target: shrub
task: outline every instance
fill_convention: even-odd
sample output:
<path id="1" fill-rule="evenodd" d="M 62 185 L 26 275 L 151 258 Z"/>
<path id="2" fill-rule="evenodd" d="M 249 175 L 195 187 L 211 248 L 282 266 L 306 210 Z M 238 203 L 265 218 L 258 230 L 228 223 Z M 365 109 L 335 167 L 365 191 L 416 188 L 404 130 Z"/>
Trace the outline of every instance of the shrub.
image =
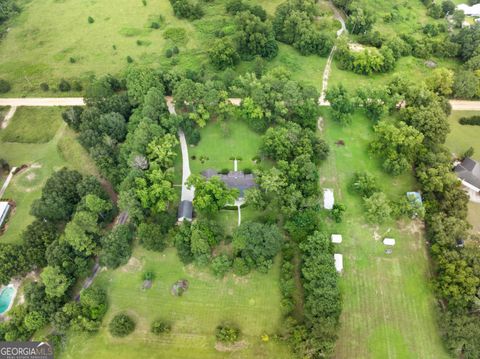
<path id="1" fill-rule="evenodd" d="M 243 170 L 244 174 L 252 174 L 253 172 L 251 168 L 246 168 Z"/>
<path id="2" fill-rule="evenodd" d="M 143 44 L 142 40 L 137 40 L 136 43 L 138 46 L 142 46 Z"/>
<path id="3" fill-rule="evenodd" d="M 171 58 L 173 55 L 173 53 L 171 49 L 167 49 L 165 55 L 167 58 Z"/>
<path id="4" fill-rule="evenodd" d="M 78 92 L 83 90 L 83 88 L 82 84 L 78 81 L 74 81 L 72 87 L 73 90 Z"/>
<path id="5" fill-rule="evenodd" d="M 480 126 L 480 116 L 476 115 L 476 116 L 466 117 L 462 117 L 457 121 L 462 125 L 473 125 Z"/>
<path id="6" fill-rule="evenodd" d="M 58 85 L 58 89 L 62 92 L 67 92 L 71 90 L 71 86 L 69 82 L 64 79 L 62 79 Z"/>
<path id="7" fill-rule="evenodd" d="M 226 175 L 229 173 L 229 169 L 225 168 L 221 169 L 221 171 L 220 169 L 219 174 Z"/>
<path id="8" fill-rule="evenodd" d="M 40 88 L 41 90 L 46 92 L 47 91 L 49 90 L 49 85 L 46 83 L 44 82 L 40 84 Z"/>
<path id="9" fill-rule="evenodd" d="M 133 63 L 134 61 L 132 57 L 130 56 L 128 56 L 126 57 L 127 63 Z"/>
<path id="10" fill-rule="evenodd" d="M 333 207 L 331 213 L 330 213 L 333 220 L 337 223 L 341 223 L 342 221 L 343 215 L 346 209 L 345 205 L 339 203 L 335 203 Z"/>
<path id="11" fill-rule="evenodd" d="M 147 6 L 147 1 L 146 0 L 142 0 L 142 4 L 145 6 Z"/>
<path id="12" fill-rule="evenodd" d="M 379 190 L 378 182 L 376 177 L 366 172 L 357 172 L 354 176 L 351 186 L 352 190 L 359 194 L 363 197 L 369 197 Z"/>
<path id="13" fill-rule="evenodd" d="M 127 314 L 117 314 L 111 321 L 109 325 L 109 330 L 112 336 L 119 337 L 124 337 L 133 332 L 135 328 L 135 323 L 132 318 L 130 318 Z"/>
<path id="14" fill-rule="evenodd" d="M 221 255 L 216 257 L 212 260 L 211 264 L 211 268 L 215 276 L 222 278 L 231 268 L 232 266 L 232 261 L 227 255 L 223 254 Z"/>
<path id="15" fill-rule="evenodd" d="M 11 86 L 9 82 L 3 79 L 0 79 L 0 93 L 6 93 L 10 91 L 11 90 Z"/>
<path id="16" fill-rule="evenodd" d="M 93 17 L 89 16 L 88 18 L 88 22 L 89 24 L 93 24 L 95 20 L 94 19 Z"/>
<path id="17" fill-rule="evenodd" d="M 169 333 L 171 330 L 171 324 L 161 319 L 157 319 L 151 323 L 151 332 L 154 334 L 158 335 L 166 333 Z"/>
<path id="18" fill-rule="evenodd" d="M 144 281 L 149 280 L 147 281 L 152 281 L 155 277 L 155 273 L 152 271 L 147 271 L 142 274 L 142 278 Z"/>
<path id="19" fill-rule="evenodd" d="M 152 22 L 150 27 L 153 29 L 158 29 L 160 28 L 160 24 L 157 22 Z"/>
<path id="20" fill-rule="evenodd" d="M 73 64 L 74 63 L 76 63 L 76 59 L 74 57 L 70 57 L 69 60 L 69 62 Z"/>
<path id="21" fill-rule="evenodd" d="M 232 326 L 224 325 L 218 325 L 216 329 L 216 339 L 221 342 L 229 343 L 233 343 L 237 341 L 239 339 L 240 333 L 240 329 L 237 328 Z"/>
<path id="22" fill-rule="evenodd" d="M 233 266 L 232 265 L 233 271 L 234 273 L 239 276 L 243 276 L 248 274 L 250 270 L 248 266 L 243 258 L 238 257 L 234 259 Z"/>

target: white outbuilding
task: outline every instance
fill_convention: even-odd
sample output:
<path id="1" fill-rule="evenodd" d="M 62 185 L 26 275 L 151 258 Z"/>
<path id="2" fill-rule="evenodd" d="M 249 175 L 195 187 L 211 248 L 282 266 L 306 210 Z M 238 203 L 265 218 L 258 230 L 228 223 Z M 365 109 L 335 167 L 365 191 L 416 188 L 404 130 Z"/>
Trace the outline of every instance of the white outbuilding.
<path id="1" fill-rule="evenodd" d="M 329 210 L 333 209 L 334 201 L 334 193 L 332 189 L 325 188 L 323 192 L 324 206 L 324 208 Z"/>
<path id="2" fill-rule="evenodd" d="M 339 273 L 342 273 L 343 271 L 343 255 L 341 254 L 334 254 L 334 259 L 336 271 Z"/>
<path id="3" fill-rule="evenodd" d="M 394 246 L 395 244 L 395 239 L 391 238 L 386 238 L 383 240 L 383 244 L 390 246 Z"/>
<path id="4" fill-rule="evenodd" d="M 457 9 L 463 11 L 467 16 L 480 17 L 480 4 L 477 4 L 470 6 L 466 4 L 459 4 L 457 7 Z"/>
<path id="5" fill-rule="evenodd" d="M 10 205 L 9 203 L 5 201 L 1 201 L 0 204 L 0 227 L 2 227 L 8 215 L 10 209 Z"/>
<path id="6" fill-rule="evenodd" d="M 331 242 L 334 243 L 338 244 L 342 242 L 342 235 L 338 234 L 332 234 L 331 237 Z"/>

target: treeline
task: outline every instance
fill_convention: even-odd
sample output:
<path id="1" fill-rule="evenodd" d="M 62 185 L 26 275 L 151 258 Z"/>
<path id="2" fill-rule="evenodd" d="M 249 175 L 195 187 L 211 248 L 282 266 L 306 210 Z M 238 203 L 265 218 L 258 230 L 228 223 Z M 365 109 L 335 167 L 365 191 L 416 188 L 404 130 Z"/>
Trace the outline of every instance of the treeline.
<path id="1" fill-rule="evenodd" d="M 237 29 L 236 34 L 228 38 L 222 31 L 218 31 L 214 34 L 219 38 L 213 43 L 209 52 L 210 61 L 217 69 L 223 69 L 236 65 L 240 59 L 251 60 L 257 56 L 269 60 L 273 59 L 278 53 L 278 41 L 291 45 L 303 55 L 316 54 L 320 56 L 327 56 L 333 46 L 334 35 L 320 28 L 315 24 L 315 20 L 318 15 L 318 7 L 313 0 L 289 0 L 278 6 L 274 18 L 270 21 L 265 10 L 260 5 L 252 5 L 242 0 L 230 0 L 226 6 L 227 13 L 234 16 Z"/>
<path id="2" fill-rule="evenodd" d="M 13 16 L 16 14 L 18 14 L 21 10 L 16 0 L 0 0 L 0 27 L 8 20 Z"/>
<path id="3" fill-rule="evenodd" d="M 28 340 L 34 332 L 49 323 L 54 323 L 55 333 L 48 339 L 55 341 L 63 336 L 68 327 L 75 322 L 75 327 L 80 330 L 95 331 L 99 326 L 107 305 L 105 292 L 97 287 L 82 291 L 79 303 L 71 303 L 73 287 L 77 280 L 87 275 L 95 254 L 102 245 L 102 239 L 106 231 L 105 227 L 112 219 L 115 213 L 115 209 L 107 194 L 96 179 L 64 168 L 53 174 L 47 181 L 42 191 L 41 197 L 32 204 L 31 213 L 36 218 L 22 234 L 22 241 L 21 245 L 5 244 L 0 245 L 0 255 L 3 259 L 0 268 L 0 281 L 5 285 L 14 277 L 23 276 L 32 270 L 41 271 L 40 277 L 41 281 L 29 283 L 25 288 L 25 303 L 14 307 L 9 314 L 10 320 L 0 324 L 0 333 L 2 340 L 12 341 L 19 340 Z M 60 323 L 59 315 L 64 312 L 70 316 L 63 316 Z"/>
<path id="4" fill-rule="evenodd" d="M 373 145 L 373 150 L 384 158 L 384 167 L 388 172 L 395 174 L 414 168 L 416 176 L 422 188 L 422 194 L 426 210 L 425 219 L 430 250 L 436 275 L 433 279 L 435 290 L 439 300 L 441 315 L 440 325 L 445 342 L 450 351 L 456 355 L 471 359 L 480 357 L 480 346 L 478 340 L 480 329 L 480 318 L 478 314 L 480 275 L 478 240 L 468 232 L 470 227 L 467 221 L 467 211 L 468 197 L 453 172 L 451 155 L 444 143 L 449 130 L 447 118 L 451 109 L 445 98 L 434 92 L 424 84 L 413 84 L 397 77 L 387 87 L 391 96 L 405 100 L 407 106 L 400 110 L 398 123 L 380 121 L 376 128 L 377 137 Z M 371 101 L 378 100 L 372 97 Z"/>

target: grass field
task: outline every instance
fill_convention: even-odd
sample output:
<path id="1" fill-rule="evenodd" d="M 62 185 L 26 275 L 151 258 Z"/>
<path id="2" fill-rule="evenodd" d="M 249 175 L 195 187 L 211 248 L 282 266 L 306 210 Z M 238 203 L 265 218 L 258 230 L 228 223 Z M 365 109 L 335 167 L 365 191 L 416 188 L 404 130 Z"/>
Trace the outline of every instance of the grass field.
<path id="1" fill-rule="evenodd" d="M 54 119 L 59 127 L 55 135 L 48 143 L 27 143 L 5 142 L 3 138 L 3 131 L 8 131 L 11 126 L 15 126 L 16 114 L 7 128 L 0 131 L 0 158 L 6 159 L 12 167 L 27 164 L 28 168 L 14 176 L 4 196 L 6 198 L 13 199 L 16 203 L 16 209 L 10 216 L 5 233 L 0 237 L 0 241 L 17 243 L 21 240 L 20 235 L 23 230 L 34 219 L 29 213 L 32 202 L 41 195 L 41 190 L 45 182 L 53 172 L 65 166 L 79 171 L 84 174 L 97 174 L 95 167 L 85 151 L 76 140 L 74 132 L 61 123 L 61 108 L 44 108 L 38 109 L 26 108 L 22 111 L 24 118 L 30 118 L 35 126 L 26 131 L 25 134 L 41 132 L 43 127 L 41 122 L 36 120 L 36 117 L 43 118 L 47 115 Z"/>
<path id="2" fill-rule="evenodd" d="M 468 117 L 476 115 L 480 115 L 480 112 L 470 111 L 454 111 L 449 118 L 450 128 L 450 132 L 447 138 L 446 145 L 455 155 L 459 156 L 463 153 L 470 147 L 474 147 L 474 153 L 473 158 L 480 161 L 480 126 L 460 125 L 457 120 L 462 117 Z"/>
<path id="3" fill-rule="evenodd" d="M 337 252 L 344 254 L 344 273 L 340 281 L 343 300 L 343 309 L 335 359 L 404 359 L 408 358 L 437 359 L 449 358 L 442 346 L 436 322 L 435 300 L 430 285 L 429 263 L 421 223 L 405 220 L 401 222 L 389 221 L 380 226 L 368 225 L 365 220 L 361 199 L 347 189 L 349 182 L 355 171 L 367 171 L 378 177 L 382 189 L 391 200 L 397 199 L 407 191 L 419 189 L 411 175 L 405 175 L 393 178 L 383 172 L 378 160 L 367 151 L 373 134 L 371 122 L 357 113 L 351 126 L 342 127 L 330 120 L 327 113 L 324 137 L 331 146 L 332 150 L 328 160 L 320 167 L 321 186 L 334 189 L 336 201 L 345 204 L 347 208 L 343 223 L 337 225 L 327 218 L 327 228 L 333 233 L 343 234 L 343 243 L 337 247 Z M 381 241 L 386 236 L 395 238 L 397 242 L 391 255 L 385 254 Z M 345 142 L 345 146 L 338 146 L 334 143 L 340 139 Z"/>
<path id="4" fill-rule="evenodd" d="M 237 162 L 239 170 L 246 168 L 253 169 L 256 165 L 252 160 L 254 156 L 258 155 L 261 143 L 261 136 L 250 129 L 243 121 L 236 119 L 223 122 L 210 122 L 206 127 L 201 130 L 201 139 L 197 146 L 189 147 L 189 154 L 191 158 L 190 163 L 192 173 L 199 173 L 208 168 L 212 168 L 217 170 L 226 169 L 233 170 L 234 166 L 234 161 L 229 158 L 234 157 L 243 159 Z M 201 162 L 202 157 L 207 159 Z M 191 157 L 195 155 L 195 160 Z"/>
<path id="5" fill-rule="evenodd" d="M 202 3 L 206 14 L 202 19 L 194 21 L 180 20 L 174 17 L 170 3 L 165 0 L 148 0 L 145 7 L 141 1 L 117 0 L 114 7 L 109 0 L 85 2 L 81 0 L 65 0 L 61 1 L 45 0 L 30 1 L 22 0 L 23 12 L 12 21 L 9 33 L 0 43 L 0 77 L 12 82 L 13 90 L 4 96 L 20 96 L 25 95 L 54 96 L 69 96 L 80 95 L 75 92 L 57 92 L 58 81 L 63 78 L 84 81 L 94 75 L 115 74 L 123 71 L 127 65 L 127 56 L 133 57 L 134 63 L 165 69 L 173 68 L 198 70 L 203 67 L 213 71 L 206 54 L 215 38 L 214 32 L 222 28 L 227 35 L 234 35 L 235 29 L 232 17 L 225 14 L 225 0 Z M 293 71 L 295 77 L 304 78 L 319 88 L 326 59 L 315 56 L 303 57 L 289 46 L 280 46 L 279 56 L 272 62 L 267 64 L 267 68 L 281 65 Z M 330 13 L 323 0 L 320 9 L 326 16 L 320 21 L 323 27 L 333 32 L 340 26 L 329 17 Z M 283 0 L 265 1 L 258 2 L 265 7 L 269 14 L 273 15 L 276 8 Z M 172 59 L 165 56 L 166 50 L 177 45 L 181 52 Z M 236 70 L 241 73 L 252 69 L 253 62 L 243 62 Z M 51 91 L 47 92 L 40 91 L 39 85 L 44 82 L 49 83 Z M 152 22 L 159 22 L 160 28 L 155 30 L 150 27 Z M 95 19 L 94 24 L 89 24 L 87 20 L 90 15 Z"/>
<path id="6" fill-rule="evenodd" d="M 278 329 L 280 318 L 280 295 L 278 285 L 279 263 L 267 274 L 254 273 L 241 279 L 230 275 L 221 280 L 216 279 L 208 272 L 190 266 L 184 267 L 178 259 L 175 250 L 169 249 L 162 253 L 149 252 L 137 247 L 129 264 L 116 270 L 100 273 L 97 282 L 107 288 L 109 299 L 109 309 L 99 333 L 93 336 L 70 334 L 66 349 L 60 358 L 153 358 L 163 359 L 258 358 L 292 358 L 285 345 L 272 340 L 266 344 L 261 341 L 260 336 L 265 333 L 273 334 Z M 230 321 L 238 324 L 243 332 L 241 349 L 231 352 L 220 352 L 215 350 L 215 327 L 223 321 Z M 136 320 L 136 328 L 133 334 L 121 339 L 111 337 L 107 329 L 110 319 L 117 313 L 126 311 Z M 156 336 L 149 332 L 151 321 L 160 317 L 173 323 L 172 331 L 169 335 Z M 179 279 L 188 279 L 190 289 L 181 297 L 175 297 L 170 294 L 171 285 Z M 141 276 L 144 270 L 152 270 L 157 275 L 151 290 L 143 291 Z"/>
<path id="7" fill-rule="evenodd" d="M 45 143 L 51 141 L 58 129 L 62 123 L 62 119 L 60 115 L 61 109 L 53 107 L 39 108 L 19 107 L 5 129 L 1 131 L 1 140 L 4 142 L 31 143 Z"/>

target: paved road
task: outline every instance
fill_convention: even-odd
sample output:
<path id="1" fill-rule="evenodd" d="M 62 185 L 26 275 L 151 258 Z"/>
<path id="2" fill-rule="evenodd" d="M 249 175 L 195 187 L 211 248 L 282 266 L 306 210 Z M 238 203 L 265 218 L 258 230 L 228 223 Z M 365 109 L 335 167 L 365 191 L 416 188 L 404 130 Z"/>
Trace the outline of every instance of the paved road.
<path id="1" fill-rule="evenodd" d="M 452 110 L 461 111 L 480 111 L 480 101 L 471 101 L 455 100 L 451 100 L 449 101 L 452 107 Z"/>
<path id="2" fill-rule="evenodd" d="M 0 98 L 0 106 L 17 106 L 41 107 L 64 106 L 84 106 L 85 104 L 83 98 L 79 97 L 73 98 Z"/>
<path id="3" fill-rule="evenodd" d="M 329 102 L 325 100 L 326 92 L 328 88 L 328 81 L 330 74 L 331 70 L 331 66 L 336 48 L 336 46 L 334 46 L 331 51 L 327 60 L 323 75 L 322 82 L 322 88 L 319 100 L 319 106 L 329 106 Z M 339 11 L 333 4 L 330 0 L 328 5 L 330 5 L 334 13 L 335 18 L 340 22 L 341 28 L 337 32 L 337 37 L 341 36 L 344 32 L 346 33 L 347 31 L 344 19 Z"/>

